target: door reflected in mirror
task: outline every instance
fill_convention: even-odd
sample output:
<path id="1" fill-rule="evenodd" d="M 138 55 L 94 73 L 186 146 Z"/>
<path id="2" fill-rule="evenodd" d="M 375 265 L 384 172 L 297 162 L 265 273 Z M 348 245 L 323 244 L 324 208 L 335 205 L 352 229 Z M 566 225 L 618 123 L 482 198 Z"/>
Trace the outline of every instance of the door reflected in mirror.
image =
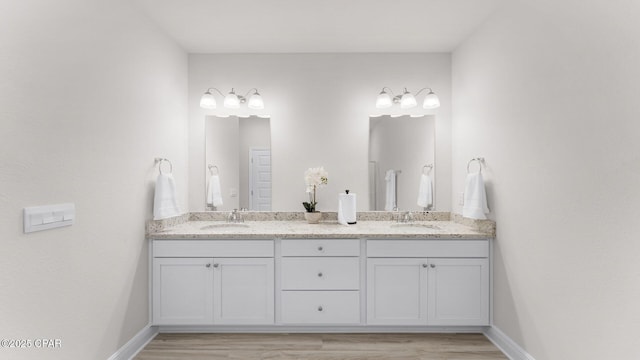
<path id="1" fill-rule="evenodd" d="M 414 117 L 407 115 L 395 117 L 385 115 L 377 117 L 371 117 L 369 123 L 369 197 L 370 211 L 418 211 L 435 209 L 434 187 L 435 163 L 435 116 L 426 116 Z"/>
<path id="2" fill-rule="evenodd" d="M 256 116 L 245 117 L 231 116 L 227 117 L 207 116 L 205 120 L 205 153 L 206 199 L 206 210 L 229 211 L 235 209 L 245 209 L 255 211 L 271 211 L 271 144 L 270 119 Z"/>

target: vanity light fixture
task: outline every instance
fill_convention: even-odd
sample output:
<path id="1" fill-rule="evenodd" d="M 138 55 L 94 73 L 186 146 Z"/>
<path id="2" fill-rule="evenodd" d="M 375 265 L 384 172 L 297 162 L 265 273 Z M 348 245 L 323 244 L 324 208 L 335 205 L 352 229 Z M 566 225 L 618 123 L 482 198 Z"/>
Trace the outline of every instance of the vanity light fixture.
<path id="1" fill-rule="evenodd" d="M 423 109 L 434 109 L 439 107 L 440 105 L 439 99 L 431 88 L 423 88 L 418 91 L 415 96 L 405 88 L 403 94 L 399 95 L 395 95 L 391 89 L 387 87 L 383 87 L 376 100 L 376 107 L 382 109 L 391 107 L 394 104 L 400 104 L 401 109 L 407 109 L 415 107 L 417 104 L 416 96 L 425 90 L 429 90 L 423 102 Z"/>
<path id="2" fill-rule="evenodd" d="M 262 98 L 257 89 L 255 88 L 250 89 L 244 96 L 236 94 L 234 88 L 225 96 L 221 91 L 216 88 L 210 88 L 202 95 L 200 102 L 200 107 L 208 109 L 215 109 L 217 105 L 215 98 L 212 93 L 212 89 L 216 91 L 224 98 L 223 105 L 225 108 L 238 109 L 241 104 L 247 103 L 247 106 L 251 109 L 264 109 L 264 103 Z M 247 100 L 247 96 L 253 92 L 251 95 Z"/>

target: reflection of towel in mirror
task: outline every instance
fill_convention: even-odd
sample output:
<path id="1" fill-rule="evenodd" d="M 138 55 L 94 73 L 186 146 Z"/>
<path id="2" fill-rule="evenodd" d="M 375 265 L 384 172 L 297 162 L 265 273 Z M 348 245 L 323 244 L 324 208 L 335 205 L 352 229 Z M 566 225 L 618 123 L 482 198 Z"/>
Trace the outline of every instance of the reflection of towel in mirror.
<path id="1" fill-rule="evenodd" d="M 417 205 L 424 208 L 430 209 L 433 205 L 433 189 L 431 177 L 425 174 L 422 174 L 420 179 L 419 190 L 417 201 Z"/>
<path id="2" fill-rule="evenodd" d="M 396 172 L 393 170 L 388 170 L 385 175 L 386 187 L 385 211 L 393 211 L 397 208 L 396 197 Z"/>
<path id="3" fill-rule="evenodd" d="M 486 219 L 485 214 L 489 212 L 483 178 L 481 172 L 467 174 L 464 196 L 463 216 L 468 218 L 479 219 Z"/>
<path id="4" fill-rule="evenodd" d="M 180 215 L 180 211 L 177 200 L 175 184 L 171 174 L 159 174 L 156 181 L 154 200 L 154 206 L 153 210 L 154 216 L 154 220 L 158 220 Z"/>
<path id="5" fill-rule="evenodd" d="M 207 205 L 217 206 L 215 207 L 222 205 L 223 203 L 221 192 L 220 180 L 218 175 L 212 175 L 209 180 L 207 195 Z"/>

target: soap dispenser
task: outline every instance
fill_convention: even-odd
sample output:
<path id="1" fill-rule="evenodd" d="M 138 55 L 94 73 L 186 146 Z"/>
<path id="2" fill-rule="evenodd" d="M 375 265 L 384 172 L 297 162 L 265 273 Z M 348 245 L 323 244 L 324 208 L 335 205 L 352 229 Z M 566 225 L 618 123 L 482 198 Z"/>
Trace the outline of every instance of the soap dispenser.
<path id="1" fill-rule="evenodd" d="M 350 193 L 349 189 L 344 191 L 346 192 L 339 194 L 338 215 L 338 219 L 339 223 L 352 225 L 357 223 L 356 218 L 356 194 Z"/>

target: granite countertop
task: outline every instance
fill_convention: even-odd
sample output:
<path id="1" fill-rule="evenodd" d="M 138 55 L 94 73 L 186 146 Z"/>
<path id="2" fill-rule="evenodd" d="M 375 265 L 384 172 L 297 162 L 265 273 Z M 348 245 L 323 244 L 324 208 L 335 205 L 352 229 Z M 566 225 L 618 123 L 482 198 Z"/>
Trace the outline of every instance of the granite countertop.
<path id="1" fill-rule="evenodd" d="M 187 221 L 163 228 L 150 231 L 146 236 L 151 239 L 270 239 L 279 238 L 283 239 L 352 238 L 361 238 L 374 239 L 378 238 L 397 239 L 476 239 L 493 238 L 494 234 L 477 227 L 454 221 L 417 221 L 410 223 L 398 223 L 391 221 L 359 221 L 354 225 L 340 225 L 336 221 L 326 220 L 316 224 L 309 224 L 305 221 L 295 220 L 260 221 L 249 221 L 239 224 L 229 223 L 218 221 Z"/>

